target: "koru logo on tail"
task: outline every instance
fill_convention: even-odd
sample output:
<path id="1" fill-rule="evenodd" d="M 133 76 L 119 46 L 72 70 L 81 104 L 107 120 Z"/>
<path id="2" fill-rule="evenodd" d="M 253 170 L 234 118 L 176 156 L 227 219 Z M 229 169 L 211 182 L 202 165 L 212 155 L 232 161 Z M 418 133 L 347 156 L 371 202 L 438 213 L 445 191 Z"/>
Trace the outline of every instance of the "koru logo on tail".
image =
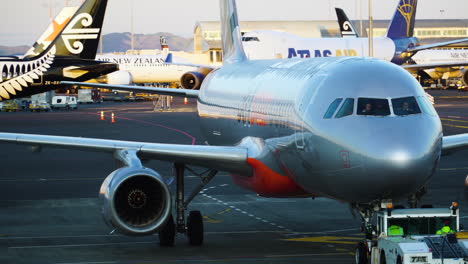
<path id="1" fill-rule="evenodd" d="M 77 40 L 90 39 L 97 39 L 101 28 L 73 28 L 80 22 L 82 26 L 87 27 L 91 26 L 93 22 L 93 19 L 91 15 L 87 13 L 82 13 L 78 15 L 67 25 L 62 34 L 63 39 L 66 47 L 69 52 L 73 54 L 79 54 L 83 51 L 84 47 L 83 43 Z M 71 46 L 71 41 L 74 43 Z"/>
<path id="2" fill-rule="evenodd" d="M 342 26 L 343 30 L 343 35 L 354 35 L 355 33 L 351 24 L 349 21 L 345 21 Z"/>

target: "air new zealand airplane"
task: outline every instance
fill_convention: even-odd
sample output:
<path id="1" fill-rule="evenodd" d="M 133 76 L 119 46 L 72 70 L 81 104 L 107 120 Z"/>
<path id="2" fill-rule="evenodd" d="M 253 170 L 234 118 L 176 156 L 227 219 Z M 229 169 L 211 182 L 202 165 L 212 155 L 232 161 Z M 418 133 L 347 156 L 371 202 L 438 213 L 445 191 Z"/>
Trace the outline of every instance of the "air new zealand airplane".
<path id="1" fill-rule="evenodd" d="M 107 4 L 107 0 L 87 0 L 83 4 L 60 32 L 52 32 L 52 34 L 57 34 L 51 44 L 37 55 L 21 57 L 6 57 L 0 58 L 0 70 L 2 71 L 0 81 L 0 101 L 5 100 L 24 97 L 62 87 L 59 81 L 84 81 L 95 78 L 112 72 L 118 70 L 118 65 L 113 63 L 94 61 L 100 37 L 104 17 Z"/>

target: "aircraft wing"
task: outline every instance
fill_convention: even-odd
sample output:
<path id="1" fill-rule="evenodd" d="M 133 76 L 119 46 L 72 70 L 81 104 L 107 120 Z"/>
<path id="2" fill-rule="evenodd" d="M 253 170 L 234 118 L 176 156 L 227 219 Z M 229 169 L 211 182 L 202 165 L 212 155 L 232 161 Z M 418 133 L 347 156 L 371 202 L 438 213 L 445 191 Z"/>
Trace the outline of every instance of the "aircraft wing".
<path id="1" fill-rule="evenodd" d="M 201 166 L 219 170 L 237 173 L 249 173 L 251 169 L 247 162 L 248 152 L 247 147 L 237 146 L 218 146 L 166 144 L 142 142 L 125 141 L 101 139 L 43 135 L 10 133 L 0 133 L 0 143 L 13 143 L 33 146 L 37 151 L 43 147 L 47 147 L 98 152 L 107 152 L 113 154 L 121 150 L 134 150 L 140 158 L 147 159 L 167 161 Z"/>
<path id="2" fill-rule="evenodd" d="M 92 83 L 74 82 L 62 81 L 61 84 L 68 85 L 74 85 L 87 87 L 91 87 L 109 89 L 128 91 L 137 92 L 157 94 L 161 95 L 178 96 L 187 97 L 191 97 L 198 98 L 199 90 L 182 89 L 168 88 L 150 87 L 131 85 L 118 85 L 108 84 Z"/>
<path id="3" fill-rule="evenodd" d="M 468 149 L 468 133 L 464 133 L 466 134 L 461 134 L 449 136 L 444 136 L 443 139 L 442 153 L 443 155 L 447 155 L 460 150 Z"/>
<path id="4" fill-rule="evenodd" d="M 429 49 L 446 46 L 463 42 L 468 42 L 468 38 L 464 38 L 466 39 L 460 39 L 451 41 L 443 42 L 436 43 L 432 44 L 417 46 L 410 48 L 407 49 L 406 52 L 415 52 L 423 50 Z"/>

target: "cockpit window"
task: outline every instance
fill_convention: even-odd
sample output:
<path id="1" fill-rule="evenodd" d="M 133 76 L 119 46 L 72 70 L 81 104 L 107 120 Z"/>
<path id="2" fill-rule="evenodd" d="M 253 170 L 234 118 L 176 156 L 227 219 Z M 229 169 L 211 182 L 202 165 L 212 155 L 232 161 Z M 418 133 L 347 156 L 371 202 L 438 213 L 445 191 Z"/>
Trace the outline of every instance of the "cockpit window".
<path id="1" fill-rule="evenodd" d="M 433 107 L 429 101 L 426 96 L 419 96 L 421 97 L 417 97 L 417 101 L 418 101 L 421 108 L 424 113 L 434 116 L 437 115 Z"/>
<path id="2" fill-rule="evenodd" d="M 253 41 L 259 41 L 258 37 L 242 37 L 242 41 L 246 42 Z"/>
<path id="3" fill-rule="evenodd" d="M 421 111 L 415 98 L 416 97 L 402 97 L 404 98 L 400 98 L 392 99 L 393 110 L 395 114 L 395 115 L 402 116 L 410 115 L 415 114 L 419 114 L 422 112 Z"/>
<path id="4" fill-rule="evenodd" d="M 335 117 L 335 118 L 339 118 L 347 116 L 352 115 L 354 110 L 354 99 L 352 98 L 347 98 L 343 104 L 342 105 L 340 109 L 337 113 Z"/>
<path id="5" fill-rule="evenodd" d="M 342 101 L 343 99 L 341 98 L 337 98 L 339 99 L 335 99 L 330 105 L 323 118 L 325 119 L 329 119 L 332 118 L 333 115 L 338 107 Z"/>
<path id="6" fill-rule="evenodd" d="M 388 99 L 363 98 L 359 98 L 358 101 L 358 107 L 357 111 L 358 115 L 384 116 L 390 115 L 390 111 Z"/>

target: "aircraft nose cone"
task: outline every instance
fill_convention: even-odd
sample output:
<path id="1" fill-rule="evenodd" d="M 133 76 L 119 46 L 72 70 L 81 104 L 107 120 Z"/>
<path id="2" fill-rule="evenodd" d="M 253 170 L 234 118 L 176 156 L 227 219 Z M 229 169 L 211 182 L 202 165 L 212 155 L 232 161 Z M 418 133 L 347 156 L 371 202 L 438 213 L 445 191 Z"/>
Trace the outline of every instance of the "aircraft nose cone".
<path id="1" fill-rule="evenodd" d="M 433 130 L 418 130 L 404 129 L 406 126 L 399 126 L 401 129 L 390 129 L 385 132 L 379 132 L 368 136 L 371 139 L 363 160 L 365 169 L 371 183 L 375 190 L 374 194 L 383 194 L 389 198 L 398 198 L 415 192 L 427 182 L 434 172 L 439 158 L 441 143 L 440 135 Z"/>

